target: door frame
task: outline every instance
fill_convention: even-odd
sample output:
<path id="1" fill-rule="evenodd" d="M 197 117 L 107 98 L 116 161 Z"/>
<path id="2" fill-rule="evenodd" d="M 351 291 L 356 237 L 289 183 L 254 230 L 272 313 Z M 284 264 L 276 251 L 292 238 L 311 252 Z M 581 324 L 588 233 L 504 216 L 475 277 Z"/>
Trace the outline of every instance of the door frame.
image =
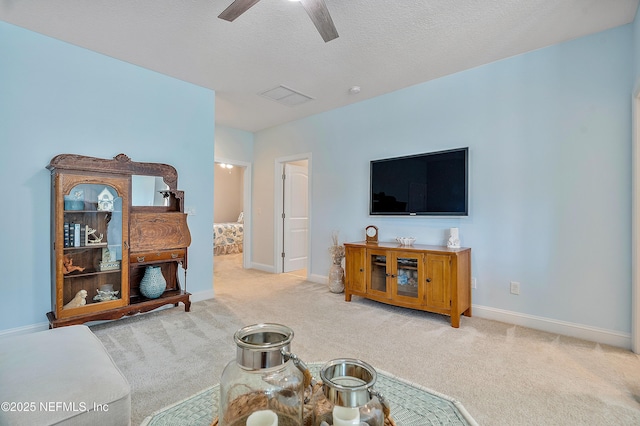
<path id="1" fill-rule="evenodd" d="M 633 93 L 632 104 L 632 216 L 632 291 L 631 293 L 632 299 L 631 349 L 634 353 L 640 353 L 640 246 L 640 80 Z"/>
<path id="2" fill-rule="evenodd" d="M 252 174 L 251 163 L 237 160 L 228 159 L 226 158 L 214 157 L 214 168 L 216 163 L 223 163 L 244 168 L 243 181 L 243 254 L 243 268 L 247 269 L 251 268 L 251 220 L 252 214 L 251 200 Z"/>
<path id="3" fill-rule="evenodd" d="M 282 222 L 281 211 L 284 195 L 282 181 L 283 168 L 285 163 L 307 160 L 308 184 L 308 199 L 307 203 L 308 213 L 308 223 L 307 258 L 306 273 L 308 278 L 310 272 L 312 235 L 311 231 L 312 219 L 312 153 L 301 153 L 294 155 L 276 158 L 274 166 L 274 264 L 274 269 L 277 274 L 282 273 L 282 259 L 281 255 L 283 248 L 282 236 L 284 231 Z"/>

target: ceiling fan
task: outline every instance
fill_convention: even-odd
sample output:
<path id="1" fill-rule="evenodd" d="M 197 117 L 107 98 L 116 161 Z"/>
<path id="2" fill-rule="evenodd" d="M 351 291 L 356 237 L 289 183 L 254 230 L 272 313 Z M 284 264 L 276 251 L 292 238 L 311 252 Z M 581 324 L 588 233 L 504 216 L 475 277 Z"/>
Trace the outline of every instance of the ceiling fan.
<path id="1" fill-rule="evenodd" d="M 325 42 L 338 38 L 338 34 L 327 7 L 324 0 L 299 0 L 316 27 Z M 235 0 L 217 17 L 231 22 L 245 12 L 260 0 Z"/>

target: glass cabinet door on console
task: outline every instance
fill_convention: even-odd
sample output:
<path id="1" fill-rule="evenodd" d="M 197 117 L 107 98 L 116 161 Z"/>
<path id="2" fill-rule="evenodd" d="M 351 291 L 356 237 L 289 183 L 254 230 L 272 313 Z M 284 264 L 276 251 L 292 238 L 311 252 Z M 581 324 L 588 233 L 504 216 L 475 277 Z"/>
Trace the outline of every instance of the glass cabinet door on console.
<path id="1" fill-rule="evenodd" d="M 423 291 L 425 286 L 420 283 L 424 282 L 423 271 L 423 255 L 419 253 L 401 252 L 395 252 L 392 254 L 393 264 L 390 273 L 392 298 L 410 305 L 419 305 L 423 303 L 424 299 Z"/>
<path id="2" fill-rule="evenodd" d="M 54 191 L 53 208 L 62 213 L 54 216 L 54 251 L 52 272 L 55 276 L 54 306 L 57 318 L 66 318 L 93 312 L 124 306 L 128 304 L 128 255 L 127 230 L 128 180 L 116 177 L 92 177 L 69 174 L 55 176 L 54 182 Z"/>
<path id="3" fill-rule="evenodd" d="M 389 270 L 389 259 L 388 252 L 381 250 L 368 250 L 367 253 L 368 258 L 369 284 L 367 291 L 369 294 L 380 297 L 389 298 L 389 291 L 388 278 L 390 273 Z"/>
<path id="4" fill-rule="evenodd" d="M 373 249 L 367 250 L 370 275 L 368 293 L 380 297 L 396 300 L 408 306 L 420 306 L 424 301 L 424 285 L 420 284 L 424 274 L 423 257 L 421 253 L 399 252 Z"/>

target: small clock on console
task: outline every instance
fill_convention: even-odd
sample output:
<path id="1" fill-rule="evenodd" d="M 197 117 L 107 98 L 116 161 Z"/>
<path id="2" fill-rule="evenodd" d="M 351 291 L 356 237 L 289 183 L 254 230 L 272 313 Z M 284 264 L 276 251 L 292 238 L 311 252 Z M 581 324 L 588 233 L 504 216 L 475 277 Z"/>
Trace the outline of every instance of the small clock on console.
<path id="1" fill-rule="evenodd" d="M 375 225 L 370 225 L 365 228 L 366 234 L 366 243 L 372 243 L 377 244 L 378 242 L 378 229 Z"/>

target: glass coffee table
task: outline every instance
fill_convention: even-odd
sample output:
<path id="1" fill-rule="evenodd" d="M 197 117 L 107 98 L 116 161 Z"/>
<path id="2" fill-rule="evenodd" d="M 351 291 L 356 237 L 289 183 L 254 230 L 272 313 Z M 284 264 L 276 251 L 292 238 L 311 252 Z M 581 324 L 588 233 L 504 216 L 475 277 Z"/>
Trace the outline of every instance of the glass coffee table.
<path id="1" fill-rule="evenodd" d="M 377 381 L 374 388 L 383 395 L 389 403 L 391 408 L 391 415 L 397 426 L 459 425 L 466 426 L 477 426 L 476 422 L 469 414 L 460 402 L 447 396 L 397 377 L 383 371 L 377 370 Z M 164 426 L 181 424 L 209 426 L 217 415 L 220 390 L 218 385 L 214 385 L 184 400 L 156 412 L 145 419 L 140 426 Z M 320 378 L 319 372 L 324 363 L 306 363 L 315 378 Z"/>

